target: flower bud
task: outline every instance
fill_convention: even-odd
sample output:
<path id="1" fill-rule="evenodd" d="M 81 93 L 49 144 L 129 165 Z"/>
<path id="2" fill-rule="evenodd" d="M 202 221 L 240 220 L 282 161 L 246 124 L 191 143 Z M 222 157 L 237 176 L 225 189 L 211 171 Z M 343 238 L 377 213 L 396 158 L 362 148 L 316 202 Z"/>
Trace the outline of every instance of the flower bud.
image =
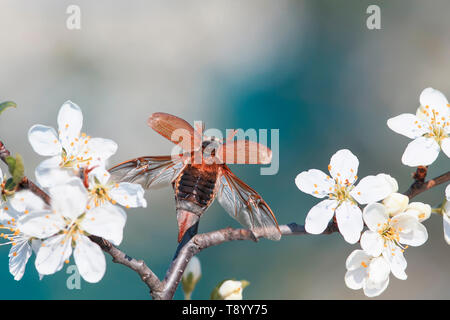
<path id="1" fill-rule="evenodd" d="M 196 257 L 194 256 L 190 261 L 188 264 L 182 277 L 182 285 L 183 291 L 185 295 L 186 300 L 190 299 L 190 297 L 198 281 L 200 280 L 201 276 L 201 267 L 200 260 Z"/>
<path id="2" fill-rule="evenodd" d="M 392 193 L 392 194 L 387 197 L 387 198 L 383 200 L 383 204 L 385 205 L 387 212 L 390 216 L 394 216 L 395 215 L 403 212 L 407 209 L 409 201 L 408 197 L 402 194 L 398 193 Z"/>
<path id="3" fill-rule="evenodd" d="M 421 222 L 427 219 L 431 216 L 431 209 L 430 205 L 419 202 L 413 202 L 408 205 L 408 206 L 406 211 L 404 212 L 415 217 Z"/>
<path id="4" fill-rule="evenodd" d="M 211 300 L 242 300 L 242 293 L 243 289 L 249 285 L 249 282 L 245 280 L 238 281 L 234 280 L 225 280 L 216 287 L 213 291 L 211 295 Z"/>

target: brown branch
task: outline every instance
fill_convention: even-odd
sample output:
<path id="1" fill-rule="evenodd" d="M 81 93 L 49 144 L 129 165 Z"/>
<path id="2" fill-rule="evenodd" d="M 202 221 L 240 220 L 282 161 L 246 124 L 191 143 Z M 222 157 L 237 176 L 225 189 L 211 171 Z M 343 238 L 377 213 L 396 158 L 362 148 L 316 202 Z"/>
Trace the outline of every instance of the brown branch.
<path id="1" fill-rule="evenodd" d="M 166 274 L 166 276 L 163 282 L 163 290 L 154 296 L 155 299 L 167 300 L 172 299 L 178 286 L 185 269 L 190 260 L 201 251 L 210 247 L 219 245 L 226 242 L 242 240 L 259 241 L 249 229 L 234 229 L 229 227 L 224 229 L 218 230 L 211 232 L 196 235 L 180 249 L 178 254 L 171 264 Z M 310 235 L 306 231 L 303 225 L 299 225 L 295 223 L 291 223 L 289 224 L 279 226 L 283 236 L 298 235 Z M 338 231 L 337 225 L 333 222 L 331 222 L 322 234 L 331 234 Z"/>
<path id="2" fill-rule="evenodd" d="M 144 283 L 150 288 L 150 292 L 153 298 L 160 300 L 172 299 L 178 286 L 185 269 L 190 260 L 201 251 L 207 248 L 227 242 L 241 240 L 259 241 L 249 229 L 240 229 L 227 228 L 207 233 L 198 234 L 193 237 L 183 245 L 179 247 L 162 283 L 144 261 L 131 258 L 108 241 L 102 238 L 90 235 L 90 239 L 99 245 L 103 251 L 109 254 L 113 258 L 113 262 L 121 264 L 135 271 L 141 278 Z M 450 171 L 433 179 L 426 181 L 427 167 L 419 167 L 413 177 L 415 181 L 405 193 L 411 199 L 419 194 L 445 182 L 450 181 Z M 280 230 L 283 236 L 296 235 L 308 235 L 303 225 L 299 225 L 295 223 L 280 226 Z M 20 184 L 19 188 L 30 190 L 42 198 L 46 203 L 50 203 L 50 197 L 32 182 L 25 177 Z M 335 221 L 332 221 L 322 234 L 331 234 L 339 231 Z M 1 141 L 0 144 L 0 158 L 4 161 L 10 154 Z"/>
<path id="3" fill-rule="evenodd" d="M 113 258 L 113 262 L 116 263 L 121 264 L 131 269 L 137 273 L 140 277 L 143 282 L 147 285 L 150 290 L 150 294 L 154 297 L 154 295 L 162 289 L 162 284 L 160 280 L 146 264 L 143 260 L 137 260 L 129 256 L 116 247 L 111 243 L 103 238 L 91 235 L 89 238 L 94 242 L 100 246 L 103 251 L 109 254 Z"/>
<path id="4" fill-rule="evenodd" d="M 410 199 L 411 199 L 424 192 L 436 186 L 444 183 L 450 180 L 450 171 L 447 172 L 433 179 L 426 181 L 425 180 L 427 173 L 427 167 L 422 166 L 417 168 L 417 171 L 413 174 L 413 178 L 415 181 L 405 193 Z"/>

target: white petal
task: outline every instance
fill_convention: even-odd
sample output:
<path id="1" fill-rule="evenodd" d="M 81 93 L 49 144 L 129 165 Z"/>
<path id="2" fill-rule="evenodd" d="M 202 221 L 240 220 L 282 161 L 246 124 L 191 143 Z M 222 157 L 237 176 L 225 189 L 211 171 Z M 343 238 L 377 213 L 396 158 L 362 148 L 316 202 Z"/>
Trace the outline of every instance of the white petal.
<path id="1" fill-rule="evenodd" d="M 379 282 L 374 282 L 368 279 L 365 281 L 364 286 L 364 294 L 368 297 L 374 297 L 378 296 L 383 292 L 385 291 L 389 283 L 389 277 L 384 280 L 385 281 Z"/>
<path id="2" fill-rule="evenodd" d="M 390 244 L 388 250 L 383 250 L 383 255 L 389 262 L 391 270 L 394 276 L 401 280 L 406 280 L 407 276 L 405 272 L 406 266 L 407 268 L 407 263 L 400 249 L 393 244 Z"/>
<path id="3" fill-rule="evenodd" d="M 445 214 L 443 216 L 444 237 L 448 245 L 449 244 L 450 246 L 450 219 L 449 215 Z"/>
<path id="4" fill-rule="evenodd" d="M 32 239 L 31 242 L 31 246 L 34 253 L 35 253 L 36 255 L 39 250 L 42 244 L 42 241 L 37 239 Z"/>
<path id="5" fill-rule="evenodd" d="M 40 240 L 34 239 L 32 240 L 31 241 L 31 247 L 34 253 L 37 255 L 38 252 L 42 245 L 42 241 Z M 39 275 L 39 280 L 42 280 L 44 276 L 43 274 L 38 273 Z"/>
<path id="6" fill-rule="evenodd" d="M 70 179 L 64 184 L 52 187 L 49 191 L 52 201 L 51 205 L 53 210 L 62 215 L 66 217 L 71 219 L 75 219 L 83 213 L 86 209 L 87 202 L 88 196 L 87 192 L 80 178 L 75 177 Z"/>
<path id="7" fill-rule="evenodd" d="M 356 290 L 363 288 L 363 287 L 365 280 L 367 274 L 366 269 L 361 267 L 361 268 L 356 269 L 352 270 L 348 270 L 345 275 L 345 283 L 347 287 L 351 289 Z"/>
<path id="8" fill-rule="evenodd" d="M 93 283 L 99 282 L 102 278 L 106 270 L 106 261 L 103 253 L 100 247 L 89 239 L 89 238 L 83 235 L 79 235 L 76 241 L 76 246 L 74 250 L 74 259 L 77 266 L 79 272 L 83 279 L 88 282 Z"/>
<path id="9" fill-rule="evenodd" d="M 35 265 L 38 272 L 43 275 L 47 275 L 52 274 L 62 269 L 65 261 L 71 256 L 72 250 L 71 244 L 72 238 L 70 237 L 66 239 L 66 234 L 53 236 L 44 241 L 36 256 Z"/>
<path id="10" fill-rule="evenodd" d="M 411 202 L 405 211 L 406 214 L 411 215 L 418 219 L 421 222 L 428 219 L 431 215 L 431 207 L 430 205 L 419 202 Z"/>
<path id="11" fill-rule="evenodd" d="M 440 149 L 439 145 L 433 138 L 419 137 L 409 143 L 402 157 L 402 163 L 409 166 L 414 167 L 421 166 L 426 166 L 431 164 L 435 161 L 438 156 Z"/>
<path id="12" fill-rule="evenodd" d="M 219 295 L 222 296 L 224 300 L 242 300 L 242 285 L 241 281 L 229 280 L 227 280 L 223 282 L 218 291 Z"/>
<path id="13" fill-rule="evenodd" d="M 98 138 L 93 138 L 89 140 L 87 145 L 89 149 L 89 154 L 93 157 L 92 164 L 104 164 L 110 157 L 116 153 L 118 146 L 114 141 L 108 139 Z"/>
<path id="14" fill-rule="evenodd" d="M 448 113 L 447 107 L 448 101 L 444 94 L 438 90 L 431 88 L 427 88 L 422 91 L 420 98 L 420 102 L 421 106 L 425 108 L 429 113 L 430 114 L 429 119 L 433 115 L 433 111 L 437 112 L 442 115 Z M 426 108 L 427 106 L 430 108 Z"/>
<path id="15" fill-rule="evenodd" d="M 395 216 L 392 220 L 392 224 L 399 232 L 400 243 L 412 246 L 419 246 L 425 243 L 428 238 L 428 234 L 426 228 L 414 217 L 405 213 Z"/>
<path id="16" fill-rule="evenodd" d="M 371 256 L 363 250 L 362 250 L 356 249 L 358 250 L 355 250 L 350 254 L 346 260 L 346 266 L 347 270 L 354 270 L 363 267 L 364 263 L 367 267 L 368 266 L 371 258 Z"/>
<path id="17" fill-rule="evenodd" d="M 34 151 L 39 154 L 43 156 L 53 156 L 57 155 L 61 153 L 62 149 L 60 142 L 54 129 L 50 127 L 42 125 L 35 125 L 30 128 L 28 135 L 28 139 Z"/>
<path id="18" fill-rule="evenodd" d="M 446 188 L 445 190 L 446 198 L 446 199 L 450 201 L 450 183 Z"/>
<path id="19" fill-rule="evenodd" d="M 0 208 L 0 224 L 5 224 L 13 219 L 17 220 L 18 219 L 22 216 L 22 213 L 15 210 L 12 206 L 10 207 L 7 206 L 7 204 L 1 207 Z"/>
<path id="20" fill-rule="evenodd" d="M 89 173 L 89 183 L 90 187 L 96 184 L 96 180 L 100 183 L 98 184 L 105 186 L 108 182 L 110 178 L 110 174 L 104 167 L 100 166 L 95 168 Z"/>
<path id="21" fill-rule="evenodd" d="M 140 207 L 146 207 L 147 205 L 146 199 L 144 197 L 144 190 L 141 185 L 127 182 L 121 182 L 118 186 L 111 189 L 109 193 L 110 197 L 117 202 L 123 206 L 128 206 L 133 208 Z"/>
<path id="22" fill-rule="evenodd" d="M 301 191 L 309 194 L 313 196 L 318 198 L 322 198 L 326 196 L 333 191 L 334 184 L 334 180 L 323 172 L 319 170 L 315 169 L 310 169 L 312 170 L 304 171 L 297 175 L 295 182 L 297 186 Z"/>
<path id="23" fill-rule="evenodd" d="M 37 166 L 35 170 L 35 174 L 38 184 L 42 187 L 47 188 L 63 183 L 69 179 L 73 176 L 73 172 L 68 169 L 62 169 L 59 165 L 62 159 L 58 156 L 56 156 L 43 161 Z"/>
<path id="24" fill-rule="evenodd" d="M 391 118 L 387 122 L 388 127 L 392 130 L 397 133 L 405 136 L 412 139 L 415 139 L 419 137 L 428 132 L 428 123 L 420 119 L 416 115 L 410 114 L 401 114 L 401 115 Z"/>
<path id="25" fill-rule="evenodd" d="M 383 200 L 383 203 L 386 209 L 387 214 L 393 216 L 403 212 L 407 209 L 409 201 L 408 197 L 402 194 L 396 192 L 391 194 L 388 197 Z"/>
<path id="26" fill-rule="evenodd" d="M 349 194 L 360 204 L 365 204 L 374 202 L 379 201 L 385 198 L 392 193 L 392 185 L 382 176 L 367 176 L 361 180 L 358 184 Z"/>
<path id="27" fill-rule="evenodd" d="M 51 211 L 38 211 L 25 215 L 23 215 L 18 222 L 18 229 L 23 233 L 29 236 L 35 237 L 39 239 L 43 239 L 51 236 L 55 234 L 64 229 L 65 225 L 64 221 L 61 215 L 52 213 Z"/>
<path id="28" fill-rule="evenodd" d="M 9 272 L 13 275 L 15 280 L 18 281 L 22 278 L 25 271 L 25 267 L 32 252 L 31 246 L 30 246 L 28 241 L 22 241 L 16 245 L 12 246 L 10 250 L 9 257 Z"/>
<path id="29" fill-rule="evenodd" d="M 105 204 L 104 206 L 94 208 L 94 209 L 87 212 L 85 217 L 81 223 L 83 230 L 84 230 L 91 234 L 102 237 L 112 242 L 113 244 L 118 245 L 121 243 L 123 235 L 123 231 L 126 221 L 126 214 L 120 207 L 109 204 Z"/>
<path id="30" fill-rule="evenodd" d="M 367 230 L 362 234 L 360 242 L 361 246 L 361 247 L 366 253 L 371 255 L 375 257 L 377 257 L 382 253 L 384 242 L 383 238 L 376 232 L 375 231 Z"/>
<path id="31" fill-rule="evenodd" d="M 347 201 L 340 204 L 336 210 L 336 214 L 337 224 L 340 232 L 348 243 L 353 244 L 357 242 L 360 238 L 361 232 L 363 228 L 363 224 L 362 213 L 358 206 L 357 206 Z"/>
<path id="32" fill-rule="evenodd" d="M 31 211 L 40 211 L 45 209 L 46 205 L 44 201 L 38 196 L 34 193 L 29 190 L 22 190 L 15 193 L 13 197 L 10 199 L 10 203 L 13 208 L 17 211 L 22 213 L 26 211 L 26 210 Z"/>
<path id="33" fill-rule="evenodd" d="M 4 183 L 3 182 L 3 173 L 0 167 L 0 184 Z"/>
<path id="34" fill-rule="evenodd" d="M 448 137 L 446 138 L 444 138 L 441 142 L 441 147 L 443 151 L 447 156 L 448 157 L 450 157 L 450 138 Z"/>
<path id="35" fill-rule="evenodd" d="M 369 280 L 373 283 L 379 283 L 383 282 L 388 278 L 390 273 L 390 269 L 389 262 L 382 256 L 376 256 L 378 257 L 372 259 L 369 265 L 368 270 L 368 275 Z"/>
<path id="36" fill-rule="evenodd" d="M 369 229 L 373 231 L 377 231 L 381 225 L 382 225 L 388 222 L 389 217 L 387 213 L 386 208 L 385 206 L 379 203 L 373 203 L 366 206 L 363 211 L 363 216 L 365 224 L 367 225 Z"/>
<path id="37" fill-rule="evenodd" d="M 379 176 L 385 178 L 390 186 L 391 186 L 391 193 L 399 192 L 398 191 L 399 189 L 397 180 L 391 176 L 387 174 L 381 173 L 376 176 Z"/>
<path id="38" fill-rule="evenodd" d="M 335 179 L 339 180 L 343 184 L 347 182 L 352 185 L 356 181 L 359 162 L 358 158 L 349 150 L 343 149 L 335 153 L 331 158 L 329 168 L 331 176 Z"/>
<path id="39" fill-rule="evenodd" d="M 62 106 L 59 111 L 57 119 L 60 138 L 63 144 L 66 148 L 70 143 L 75 141 L 75 138 L 79 137 L 83 122 L 83 117 L 80 107 L 70 101 L 66 101 Z"/>
<path id="40" fill-rule="evenodd" d="M 336 200 L 323 200 L 312 208 L 309 212 L 305 220 L 305 229 L 308 233 L 315 234 L 319 234 L 323 232 L 327 227 L 329 222 L 333 216 L 336 208 L 338 204 Z"/>

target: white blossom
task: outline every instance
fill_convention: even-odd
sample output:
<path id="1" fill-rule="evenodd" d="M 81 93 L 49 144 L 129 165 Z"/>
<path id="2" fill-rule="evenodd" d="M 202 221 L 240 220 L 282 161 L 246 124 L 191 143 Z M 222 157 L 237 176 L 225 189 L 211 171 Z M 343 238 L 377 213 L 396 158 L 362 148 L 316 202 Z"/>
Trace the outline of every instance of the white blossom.
<path id="1" fill-rule="evenodd" d="M 83 116 L 79 107 L 70 101 L 66 101 L 60 109 L 57 119 L 58 127 L 58 135 L 52 127 L 41 125 L 35 125 L 31 127 L 28 133 L 28 139 L 35 152 L 43 156 L 50 156 L 50 158 L 41 162 L 35 171 L 36 178 L 43 187 L 49 187 L 64 182 L 80 169 L 85 168 L 93 167 L 97 165 L 104 166 L 107 159 L 111 157 L 117 150 L 117 144 L 111 140 L 100 138 L 92 138 L 81 132 L 83 121 Z"/>
<path id="2" fill-rule="evenodd" d="M 331 177 L 319 170 L 313 169 L 300 173 L 295 180 L 297 187 L 302 191 L 318 198 L 329 198 L 320 202 L 310 210 L 306 218 L 305 225 L 306 231 L 313 234 L 319 234 L 323 232 L 334 215 L 336 215 L 337 224 L 340 232 L 346 241 L 352 244 L 358 242 L 363 226 L 362 212 L 357 203 L 366 204 L 382 200 L 393 192 L 397 191 L 398 187 L 395 179 L 385 174 L 380 174 L 376 176 L 368 176 L 364 178 L 355 187 L 359 162 L 357 158 L 349 150 L 343 149 L 334 154 L 331 159 L 328 167 Z"/>
<path id="3" fill-rule="evenodd" d="M 1 215 L 1 228 L 5 230 L 5 233 L 1 233 L 0 236 L 9 241 L 1 245 L 11 244 L 11 248 L 9 254 L 9 272 L 13 275 L 15 280 L 21 280 L 24 274 L 27 263 L 33 251 L 35 254 L 41 243 L 40 240 L 35 238 L 28 234 L 21 231 L 17 226 L 17 222 L 22 216 L 26 215 L 31 211 L 42 210 L 46 207 L 45 202 L 28 190 L 21 190 L 23 191 L 16 192 L 9 201 L 10 206 L 4 206 L 4 214 Z"/>
<path id="4" fill-rule="evenodd" d="M 122 240 L 123 230 L 126 220 L 126 214 L 120 207 L 108 204 L 88 210 L 88 193 L 80 179 L 75 177 L 68 180 L 67 183 L 52 187 L 49 191 L 52 201 L 50 208 L 39 211 L 33 211 L 19 219 L 18 227 L 21 231 L 38 239 L 44 239 L 37 253 L 35 264 L 37 271 L 45 276 L 60 271 L 73 253 L 75 261 L 81 276 L 88 282 L 99 282 L 106 271 L 106 263 L 104 255 L 100 247 L 89 239 L 89 235 L 95 235 L 106 239 L 116 245 L 120 244 Z"/>
<path id="5" fill-rule="evenodd" d="M 369 229 L 362 234 L 360 242 L 362 248 L 366 253 L 375 257 L 383 255 L 389 263 L 392 272 L 398 279 L 406 279 L 406 275 L 405 271 L 407 263 L 403 255 L 404 250 L 409 246 L 419 246 L 426 242 L 428 238 L 427 230 L 419 221 L 416 216 L 406 213 L 400 213 L 391 218 L 388 213 L 386 206 L 380 203 L 372 203 L 365 207 L 363 213 L 364 221 Z"/>
<path id="6" fill-rule="evenodd" d="M 390 265 L 383 255 L 375 257 L 362 250 L 354 250 L 349 256 L 346 261 L 346 265 L 347 271 L 345 275 L 345 284 L 351 289 L 356 290 L 363 289 L 365 295 L 369 297 L 374 297 L 380 295 L 387 287 L 389 283 Z"/>
<path id="7" fill-rule="evenodd" d="M 109 172 L 102 167 L 97 167 L 88 173 L 88 179 L 89 201 L 90 205 L 99 206 L 108 203 L 116 204 L 117 203 L 128 208 L 144 207 L 144 209 L 147 205 L 146 199 L 144 197 L 144 190 L 141 185 L 127 182 L 114 183 L 110 178 Z"/>
<path id="8" fill-rule="evenodd" d="M 450 158 L 450 106 L 445 96 L 439 91 L 432 88 L 428 88 L 423 90 L 420 96 L 420 106 L 415 114 L 417 115 L 406 113 L 387 120 L 387 124 L 390 129 L 409 138 L 414 139 L 408 145 L 402 157 L 402 162 L 406 165 L 413 167 L 422 165 L 426 166 L 431 164 L 436 160 L 441 149 Z"/>

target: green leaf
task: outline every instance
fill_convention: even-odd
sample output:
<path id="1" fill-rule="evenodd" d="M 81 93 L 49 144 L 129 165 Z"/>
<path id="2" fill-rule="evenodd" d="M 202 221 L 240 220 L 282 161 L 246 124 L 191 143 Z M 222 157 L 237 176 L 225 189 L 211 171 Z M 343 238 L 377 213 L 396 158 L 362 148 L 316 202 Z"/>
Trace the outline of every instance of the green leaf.
<path id="1" fill-rule="evenodd" d="M 11 175 L 12 182 L 14 186 L 20 183 L 24 176 L 24 167 L 23 160 L 21 156 L 22 155 L 17 154 L 15 158 L 9 155 L 6 159 L 6 163 L 7 161 L 9 171 Z"/>
<path id="2" fill-rule="evenodd" d="M 16 159 L 13 157 L 12 156 L 8 156 L 6 159 L 6 160 L 8 167 L 10 173 L 12 174 L 14 171 L 16 163 Z"/>
<path id="3" fill-rule="evenodd" d="M 0 114 L 6 109 L 12 107 L 16 108 L 17 106 L 14 102 L 10 101 L 6 101 L 8 102 L 4 102 L 0 104 Z"/>
<path id="4" fill-rule="evenodd" d="M 16 184 L 18 184 L 24 177 L 24 166 L 23 159 L 20 154 L 18 154 L 16 155 L 14 171 L 12 172 L 11 173 L 13 179 Z"/>
<path id="5" fill-rule="evenodd" d="M 6 181 L 5 185 L 5 189 L 9 191 L 13 191 L 15 189 L 16 185 L 13 180 L 13 178 L 10 178 Z"/>

